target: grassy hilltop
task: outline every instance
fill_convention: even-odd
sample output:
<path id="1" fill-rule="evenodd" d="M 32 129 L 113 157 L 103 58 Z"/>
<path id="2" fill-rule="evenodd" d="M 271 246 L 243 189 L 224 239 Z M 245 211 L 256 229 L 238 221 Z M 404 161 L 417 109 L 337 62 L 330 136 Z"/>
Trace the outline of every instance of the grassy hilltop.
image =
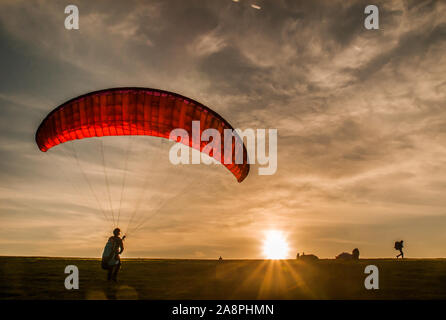
<path id="1" fill-rule="evenodd" d="M 346 262 L 331 260 L 322 260 L 312 263 L 293 260 L 274 261 L 262 260 L 225 260 L 221 262 L 209 260 L 124 259 L 118 283 L 108 283 L 105 279 L 105 271 L 101 269 L 99 259 L 16 257 L 0 257 L 0 299 L 446 299 L 446 259 L 407 259 L 403 260 L 375 259 Z M 364 268 L 371 263 L 379 268 L 379 290 L 366 290 L 364 286 Z M 64 280 L 67 275 L 63 271 L 67 265 L 75 265 L 79 268 L 80 290 L 65 290 Z"/>

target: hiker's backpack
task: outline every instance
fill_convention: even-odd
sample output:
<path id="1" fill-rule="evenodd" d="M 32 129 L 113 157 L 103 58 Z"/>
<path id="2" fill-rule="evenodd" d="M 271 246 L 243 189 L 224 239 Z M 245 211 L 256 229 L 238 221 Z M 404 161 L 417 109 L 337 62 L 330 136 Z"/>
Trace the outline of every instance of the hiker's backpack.
<path id="1" fill-rule="evenodd" d="M 101 262 L 102 269 L 106 269 L 105 270 L 110 268 L 109 262 L 113 255 L 114 243 L 112 239 L 109 239 L 104 248 L 102 256 L 102 264 Z"/>
<path id="2" fill-rule="evenodd" d="M 400 250 L 402 247 L 401 242 L 397 241 L 396 240 L 394 247 L 396 250 Z"/>

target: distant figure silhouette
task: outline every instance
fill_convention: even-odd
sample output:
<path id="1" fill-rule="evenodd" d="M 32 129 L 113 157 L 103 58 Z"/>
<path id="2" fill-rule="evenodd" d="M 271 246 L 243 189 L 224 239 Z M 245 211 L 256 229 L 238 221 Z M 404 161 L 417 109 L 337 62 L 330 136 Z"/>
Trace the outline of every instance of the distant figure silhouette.
<path id="1" fill-rule="evenodd" d="M 223 259 L 221 255 L 219 258 L 219 261 L 222 261 Z"/>
<path id="2" fill-rule="evenodd" d="M 312 254 L 307 255 L 306 256 L 304 252 L 303 252 L 301 256 L 299 252 L 298 254 L 297 252 L 296 259 L 304 261 L 315 261 L 320 259 L 316 256 Z"/>
<path id="3" fill-rule="evenodd" d="M 344 252 L 335 257 L 337 258 L 335 259 L 346 260 L 359 260 L 359 250 L 360 249 L 357 248 L 353 249 L 352 254 Z"/>
<path id="4" fill-rule="evenodd" d="M 119 228 L 115 228 L 113 231 L 113 236 L 109 238 L 104 250 L 102 257 L 102 268 L 108 270 L 107 280 L 112 280 L 116 282 L 118 273 L 120 269 L 121 263 L 119 255 L 123 252 L 124 248 L 123 243 L 125 236 L 121 239 L 120 236 L 120 232 L 121 232 Z"/>
<path id="5" fill-rule="evenodd" d="M 403 240 L 400 241 L 396 241 L 394 246 L 395 250 L 399 250 L 400 252 L 401 253 L 396 256 L 397 260 L 401 255 L 402 259 L 404 258 L 404 254 L 402 250 L 403 248 Z"/>

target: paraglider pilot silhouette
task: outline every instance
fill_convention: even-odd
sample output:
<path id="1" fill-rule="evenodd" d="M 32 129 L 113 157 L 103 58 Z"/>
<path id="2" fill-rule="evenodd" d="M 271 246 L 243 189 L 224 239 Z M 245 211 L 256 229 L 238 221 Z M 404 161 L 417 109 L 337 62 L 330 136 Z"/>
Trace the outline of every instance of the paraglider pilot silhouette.
<path id="1" fill-rule="evenodd" d="M 115 228 L 113 231 L 113 236 L 110 237 L 104 249 L 102 257 L 102 268 L 108 271 L 107 280 L 112 280 L 116 282 L 117 280 L 117 276 L 121 266 L 120 255 L 124 251 L 123 240 L 125 239 L 125 235 L 121 240 L 120 236 L 120 232 L 121 232 L 119 228 Z"/>

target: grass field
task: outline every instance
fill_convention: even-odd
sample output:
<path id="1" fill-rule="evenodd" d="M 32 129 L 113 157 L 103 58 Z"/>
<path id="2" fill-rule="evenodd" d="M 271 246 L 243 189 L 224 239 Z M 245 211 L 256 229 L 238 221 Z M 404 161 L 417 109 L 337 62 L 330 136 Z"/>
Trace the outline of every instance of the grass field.
<path id="1" fill-rule="evenodd" d="M 402 261 L 382 259 L 345 262 L 330 260 L 321 260 L 313 263 L 309 263 L 293 260 L 274 261 L 258 260 L 228 260 L 220 262 L 209 260 L 164 260 L 154 259 L 134 260 L 124 260 L 118 283 L 105 282 L 106 273 L 100 267 L 100 261 L 96 259 L 9 257 L 0 257 L 0 299 L 446 299 L 446 259 L 409 259 Z M 364 268 L 371 263 L 379 268 L 379 290 L 366 290 L 364 286 Z M 79 269 L 80 290 L 66 290 L 64 286 L 65 275 L 64 270 L 66 265 L 76 265 Z"/>

